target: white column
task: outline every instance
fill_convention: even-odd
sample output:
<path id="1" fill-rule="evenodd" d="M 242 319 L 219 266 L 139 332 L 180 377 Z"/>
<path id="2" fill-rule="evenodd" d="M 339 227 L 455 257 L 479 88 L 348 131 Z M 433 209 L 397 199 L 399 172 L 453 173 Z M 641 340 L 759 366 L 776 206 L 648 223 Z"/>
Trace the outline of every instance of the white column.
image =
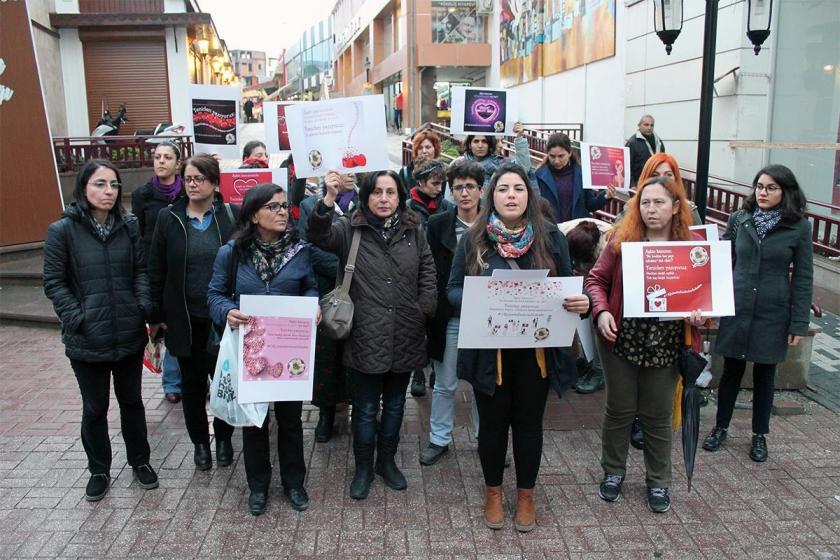
<path id="1" fill-rule="evenodd" d="M 67 119 L 67 132 L 69 136 L 88 136 L 90 133 L 88 117 L 88 107 L 86 94 L 85 71 L 84 67 L 83 46 L 76 28 L 63 28 L 59 30 L 62 77 L 64 92 L 64 97 Z"/>
<path id="2" fill-rule="evenodd" d="M 191 122 L 189 83 L 190 79 L 189 68 L 189 48 L 187 42 L 187 33 L 185 27 L 168 27 L 166 31 L 167 67 L 172 122 L 187 125 Z"/>

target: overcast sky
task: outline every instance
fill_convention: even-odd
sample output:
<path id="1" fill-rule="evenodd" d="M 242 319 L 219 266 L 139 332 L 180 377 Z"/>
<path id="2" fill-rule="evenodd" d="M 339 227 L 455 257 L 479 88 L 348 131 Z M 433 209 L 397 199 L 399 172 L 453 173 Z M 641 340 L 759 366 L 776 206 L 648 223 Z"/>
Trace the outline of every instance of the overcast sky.
<path id="1" fill-rule="evenodd" d="M 287 48 L 297 40 L 305 29 L 328 16 L 336 0 L 197 0 L 201 10 L 211 14 L 220 36 L 231 50 L 256 50 L 265 51 L 270 57 L 278 57 L 283 49 Z"/>

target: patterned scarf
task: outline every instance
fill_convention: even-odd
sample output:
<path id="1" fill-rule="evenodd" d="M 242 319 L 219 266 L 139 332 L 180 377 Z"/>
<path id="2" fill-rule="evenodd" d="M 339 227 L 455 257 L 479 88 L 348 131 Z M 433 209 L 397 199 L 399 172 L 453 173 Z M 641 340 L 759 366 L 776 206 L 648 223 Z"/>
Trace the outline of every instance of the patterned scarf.
<path id="1" fill-rule="evenodd" d="M 759 239 L 763 240 L 766 234 L 774 228 L 781 221 L 781 210 L 777 208 L 766 211 L 757 207 L 753 215 L 753 219 Z"/>
<path id="2" fill-rule="evenodd" d="M 251 255 L 251 259 L 255 267 L 257 274 L 264 283 L 270 283 L 282 268 L 305 245 L 294 236 L 288 233 L 284 233 L 278 240 L 271 243 L 264 242 L 259 239 L 255 239 L 252 245 Z"/>
<path id="3" fill-rule="evenodd" d="M 382 218 L 378 217 L 371 212 L 367 206 L 363 206 L 362 209 L 366 219 L 371 226 L 379 232 L 382 237 L 386 242 L 390 242 L 397 232 L 400 224 L 401 216 L 399 208 L 392 215 L 387 218 Z"/>
<path id="4" fill-rule="evenodd" d="M 491 212 L 487 226 L 487 231 L 489 239 L 494 242 L 497 252 L 504 258 L 517 258 L 528 252 L 534 240 L 534 236 L 532 226 L 529 222 L 525 227 L 515 230 L 511 230 L 505 227 L 504 223 L 498 218 L 494 212 Z"/>
<path id="5" fill-rule="evenodd" d="M 100 223 L 90 214 L 86 215 L 93 227 L 95 233 L 102 241 L 106 241 L 112 230 L 115 223 L 115 214 L 109 212 L 107 219 L 104 223 Z"/>

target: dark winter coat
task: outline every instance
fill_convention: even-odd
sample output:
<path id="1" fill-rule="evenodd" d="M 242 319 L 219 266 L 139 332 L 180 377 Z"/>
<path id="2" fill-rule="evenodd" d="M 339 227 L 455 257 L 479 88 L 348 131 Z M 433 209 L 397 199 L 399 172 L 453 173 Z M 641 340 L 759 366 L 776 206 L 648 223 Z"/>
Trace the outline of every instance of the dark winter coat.
<path id="1" fill-rule="evenodd" d="M 441 214 L 455 207 L 454 203 L 444 198 L 444 194 L 442 191 L 436 201 L 437 206 L 435 214 L 429 214 L 429 211 L 421 204 L 410 198 L 406 202 L 407 207 L 413 210 L 417 214 L 423 228 L 425 229 L 431 217 Z"/>
<path id="2" fill-rule="evenodd" d="M 591 213 L 604 207 L 607 201 L 606 196 L 606 191 L 599 192 L 591 189 L 583 189 L 581 165 L 570 162 L 573 166 L 573 183 L 572 206 L 570 219 L 586 218 L 591 217 Z M 543 198 L 550 202 L 556 217 L 564 216 L 564 212 L 561 211 L 560 202 L 555 189 L 555 182 L 547 163 L 537 169 L 536 178 L 540 194 Z"/>
<path id="3" fill-rule="evenodd" d="M 426 365 L 425 324 L 436 308 L 435 268 L 433 259 L 424 233 L 417 215 L 410 209 L 403 210 L 399 228 L 390 242 L 386 242 L 377 230 L 370 225 L 362 211 L 355 212 L 350 218 L 344 217 L 333 223 L 332 210 L 320 203 L 309 219 L 309 238 L 311 242 L 338 255 L 341 268 L 346 264 L 354 229 L 361 228 L 362 234 L 350 294 L 355 306 L 353 329 L 344 345 L 343 364 L 365 373 L 408 372 Z"/>
<path id="4" fill-rule="evenodd" d="M 192 332 L 185 291 L 187 233 L 188 224 L 186 210 L 188 199 L 183 197 L 168 207 L 160 211 L 153 238 L 149 263 L 149 274 L 152 299 L 153 303 L 151 323 L 167 323 L 165 335 L 167 349 L 175 356 L 180 357 L 190 356 L 191 350 Z M 219 234 L 219 245 L 226 243 L 234 229 L 220 194 L 216 193 L 213 210 Z M 239 206 L 230 205 L 234 217 L 238 216 Z"/>
<path id="5" fill-rule="evenodd" d="M 497 368 L 497 349 L 458 349 L 457 373 L 459 378 L 467 381 L 479 392 L 492 396 L 496 390 Z M 574 358 L 570 348 L 544 348 L 549 382 L 559 396 L 575 382 L 577 375 Z M 464 235 L 458 244 L 453 261 L 447 291 L 450 304 L 459 312 L 463 296 L 464 278 L 466 274 L 466 254 L 474 254 L 472 241 L 468 235 Z M 573 276 L 566 238 L 553 223 L 546 222 L 545 227 L 551 237 L 549 246 L 555 261 L 556 276 L 561 277 Z M 492 276 L 494 270 L 511 268 L 506 260 L 493 249 L 483 255 L 484 262 L 488 265 L 482 272 L 481 276 Z M 521 269 L 531 269 L 531 254 L 527 253 L 515 260 Z"/>
<path id="6" fill-rule="evenodd" d="M 654 153 L 665 152 L 665 146 L 661 139 L 654 132 L 654 142 L 655 150 L 651 148 L 648 142 L 641 133 L 638 131 L 628 139 L 625 146 L 629 148 L 631 177 L 632 186 L 636 184 L 647 161 Z"/>
<path id="7" fill-rule="evenodd" d="M 234 254 L 233 249 L 234 241 L 230 241 L 219 249 L 213 268 L 213 274 L 208 290 L 208 303 L 213 322 L 218 325 L 225 325 L 228 313 L 232 309 L 239 309 L 240 295 L 273 295 L 318 297 L 318 290 L 310 256 L 310 248 L 308 244 L 299 251 L 281 268 L 268 285 L 261 280 L 250 257 L 236 253 L 239 260 L 237 268 L 234 299 L 230 299 L 229 280 L 230 260 Z"/>
<path id="8" fill-rule="evenodd" d="M 438 361 L 442 361 L 446 343 L 446 329 L 449 319 L 458 315 L 449 302 L 447 294 L 447 287 L 457 242 L 455 227 L 457 216 L 457 208 L 453 207 L 443 213 L 432 216 L 427 224 L 427 237 L 436 268 L 437 288 L 437 307 L 434 318 L 429 322 L 427 345 L 429 357 Z"/>
<path id="9" fill-rule="evenodd" d="M 813 251 L 810 222 L 804 218 L 791 222 L 781 221 L 760 243 L 752 218 L 752 213 L 742 210 L 731 215 L 723 239 L 732 240 L 735 316 L 721 318 L 715 350 L 720 355 L 756 363 L 775 364 L 782 362 L 786 357 L 788 335 L 808 335 L 813 289 Z"/>
<path id="10" fill-rule="evenodd" d="M 131 211 L 137 218 L 143 242 L 144 255 L 147 262 L 150 257 L 150 251 L 152 238 L 157 220 L 160 210 L 168 206 L 172 201 L 167 198 L 159 191 L 153 187 L 151 181 L 133 191 L 131 197 Z M 183 196 L 183 190 L 176 198 Z"/>
<path id="11" fill-rule="evenodd" d="M 149 293 L 149 285 L 137 220 L 131 213 L 118 217 L 107 239 L 102 241 L 81 209 L 73 202 L 66 208 L 61 219 L 48 226 L 44 248 L 44 290 L 61 322 L 62 341 L 65 345 L 65 353 L 71 359 L 88 362 L 105 362 L 116 361 L 142 352 L 147 342 L 145 319 L 152 306 Z"/>
<path id="12" fill-rule="evenodd" d="M 324 295 L 335 288 L 338 265 L 338 257 L 334 254 L 312 245 L 310 251 L 312 264 L 318 283 L 320 295 Z M 309 217 L 313 212 L 316 206 L 323 198 L 323 194 L 308 197 L 300 204 L 300 217 L 298 223 L 298 231 L 301 238 L 305 241 L 309 241 Z M 348 214 L 351 215 L 358 206 L 358 194 L 356 194 L 350 206 Z M 337 210 L 331 214 L 334 222 L 342 217 Z"/>

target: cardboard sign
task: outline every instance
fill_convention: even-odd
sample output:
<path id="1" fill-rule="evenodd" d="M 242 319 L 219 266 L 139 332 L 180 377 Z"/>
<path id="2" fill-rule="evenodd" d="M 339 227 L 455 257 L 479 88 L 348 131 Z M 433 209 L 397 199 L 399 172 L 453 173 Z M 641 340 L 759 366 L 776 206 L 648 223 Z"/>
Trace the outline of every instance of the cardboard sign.
<path id="1" fill-rule="evenodd" d="M 223 197 L 225 202 L 241 205 L 248 190 L 260 184 L 273 183 L 287 189 L 287 168 L 274 168 L 272 169 L 242 169 L 221 171 L 220 178 L 219 190 Z"/>
<path id="2" fill-rule="evenodd" d="M 700 309 L 705 316 L 728 316 L 734 314 L 734 294 L 729 241 L 689 241 L 685 242 L 626 242 L 621 245 L 624 298 L 624 317 L 689 317 L 692 311 Z"/>
<path id="3" fill-rule="evenodd" d="M 289 105 L 285 107 L 286 120 L 297 177 L 323 177 L 332 169 L 347 174 L 391 169 L 391 165 L 386 148 L 387 142 L 384 96 L 379 94 Z"/>
<path id="4" fill-rule="evenodd" d="M 719 230 L 717 225 L 713 224 L 702 224 L 704 225 L 689 226 L 689 230 L 701 236 L 704 240 L 709 241 L 719 241 Z"/>
<path id="5" fill-rule="evenodd" d="M 293 103 L 288 102 L 264 102 L 263 108 L 265 135 L 265 140 L 267 147 L 268 153 L 276 153 L 291 150 L 291 146 L 286 118 L 286 108 Z"/>
<path id="6" fill-rule="evenodd" d="M 451 133 L 458 135 L 474 135 L 497 136 L 514 135 L 513 128 L 516 121 L 516 108 L 514 92 L 502 89 L 462 87 L 451 87 Z"/>
<path id="7" fill-rule="evenodd" d="M 583 189 L 603 190 L 611 187 L 625 191 L 629 190 L 630 184 L 629 148 L 580 143 L 580 149 L 583 183 Z"/>
<path id="8" fill-rule="evenodd" d="M 237 158 L 239 154 L 238 144 L 239 132 L 239 103 L 240 93 L 239 88 L 213 85 L 190 85 L 191 96 L 192 132 L 195 142 L 195 153 L 215 153 L 224 158 Z"/>

